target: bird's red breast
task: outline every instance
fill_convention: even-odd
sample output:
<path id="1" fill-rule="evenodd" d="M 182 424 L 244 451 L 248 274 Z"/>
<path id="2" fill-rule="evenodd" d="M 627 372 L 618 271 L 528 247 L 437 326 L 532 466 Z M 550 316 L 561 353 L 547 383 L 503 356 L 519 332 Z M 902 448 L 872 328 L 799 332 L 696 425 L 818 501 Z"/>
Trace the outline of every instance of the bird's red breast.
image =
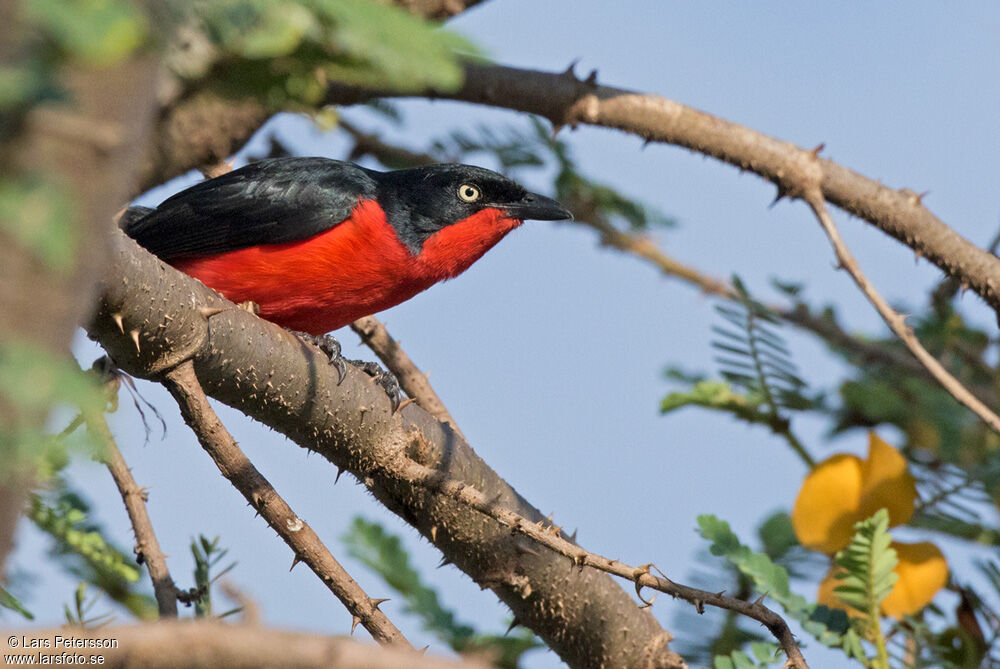
<path id="1" fill-rule="evenodd" d="M 487 208 L 436 232 L 424 242 L 419 254 L 415 255 L 402 243 L 377 202 L 368 199 L 356 205 L 350 217 L 326 231 L 304 240 L 280 244 L 260 245 L 210 256 L 175 260 L 173 264 L 235 302 L 253 301 L 259 305 L 263 317 L 285 327 L 319 335 L 344 326 L 356 319 L 388 308 L 405 301 L 436 283 L 457 276 L 495 245 L 522 221 L 505 217 L 499 209 Z"/>

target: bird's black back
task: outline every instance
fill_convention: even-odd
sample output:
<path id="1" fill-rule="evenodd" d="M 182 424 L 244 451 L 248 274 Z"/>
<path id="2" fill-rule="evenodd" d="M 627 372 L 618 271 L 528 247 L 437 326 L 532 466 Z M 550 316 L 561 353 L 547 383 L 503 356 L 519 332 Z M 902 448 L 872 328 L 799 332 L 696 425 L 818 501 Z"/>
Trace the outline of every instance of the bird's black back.
<path id="1" fill-rule="evenodd" d="M 166 261 L 215 254 L 263 244 L 277 244 L 302 240 L 329 229 L 348 218 L 359 201 L 377 197 L 377 185 L 374 176 L 379 174 L 349 163 L 329 159 L 296 157 L 261 160 L 215 178 L 201 182 L 169 198 L 148 213 L 130 212 L 123 220 L 123 230 L 146 249 Z"/>

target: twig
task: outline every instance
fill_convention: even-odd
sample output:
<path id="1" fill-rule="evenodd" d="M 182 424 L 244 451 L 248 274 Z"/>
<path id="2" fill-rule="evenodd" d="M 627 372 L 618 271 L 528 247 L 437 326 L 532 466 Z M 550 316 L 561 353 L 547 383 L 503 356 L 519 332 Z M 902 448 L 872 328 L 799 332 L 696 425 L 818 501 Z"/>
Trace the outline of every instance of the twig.
<path id="1" fill-rule="evenodd" d="M 100 664 L 106 669 L 211 669 L 345 669 L 490 669 L 486 663 L 472 658 L 453 659 L 419 654 L 397 647 L 378 647 L 341 637 L 317 634 L 307 634 L 245 624 L 229 624 L 204 619 L 192 621 L 172 621 L 141 625 L 92 628 L 74 628 L 71 632 L 73 639 L 88 644 L 86 655 L 101 658 Z M 23 634 L 34 639 L 54 641 L 57 636 L 67 637 L 67 630 L 63 628 L 16 630 L 17 639 Z M 37 660 L 37 650 L 17 649 L 22 653 Z M 5 630 L 3 636 L 5 640 L 13 630 Z M 4 651 L 17 658 L 14 650 Z"/>
<path id="2" fill-rule="evenodd" d="M 385 465 L 391 475 L 453 499 L 493 519 L 507 527 L 572 560 L 573 564 L 582 569 L 587 566 L 632 581 L 635 585 L 637 597 L 647 606 L 652 604 L 641 597 L 641 588 L 647 587 L 687 601 L 700 610 L 705 604 L 739 613 L 755 620 L 766 626 L 779 642 L 788 659 L 788 666 L 798 669 L 809 669 L 789 627 L 782 617 L 762 604 L 760 600 L 749 602 L 683 585 L 651 573 L 652 568 L 658 570 L 652 563 L 637 567 L 587 551 L 563 536 L 561 528 L 545 521 L 534 523 L 490 499 L 475 487 L 449 477 L 443 472 L 427 467 L 407 458 L 400 457 Z"/>
<path id="3" fill-rule="evenodd" d="M 816 216 L 831 242 L 841 267 L 846 270 L 892 331 L 898 336 L 917 359 L 952 396 L 971 410 L 996 432 L 1000 434 L 1000 418 L 968 390 L 937 361 L 922 345 L 911 328 L 907 325 L 903 316 L 896 312 L 870 283 L 841 237 L 837 228 L 825 205 L 821 192 L 817 188 L 806 191 L 803 198 Z"/>
<path id="4" fill-rule="evenodd" d="M 176 618 L 178 614 L 177 601 L 178 590 L 170 574 L 146 508 L 146 493 L 135 481 L 116 443 L 103 414 L 96 414 L 86 418 L 87 428 L 103 442 L 105 450 L 106 465 L 120 493 L 136 538 L 135 550 L 139 563 L 145 563 L 152 581 L 160 618 Z"/>
<path id="5" fill-rule="evenodd" d="M 411 647 L 408 641 L 378 607 L 383 600 L 372 600 L 337 561 L 308 524 L 301 520 L 245 455 L 209 404 L 189 360 L 184 362 L 164 373 L 164 384 L 177 402 L 185 420 L 226 478 L 233 484 L 294 552 L 293 568 L 299 561 L 305 562 L 343 604 L 353 616 L 352 630 L 360 622 L 379 643 Z"/>
<path id="6" fill-rule="evenodd" d="M 351 326 L 352 329 L 397 378 L 403 390 L 421 407 L 440 421 L 446 423 L 460 436 L 465 439 L 458 425 L 432 387 L 427 377 L 409 357 L 396 340 L 391 337 L 384 325 L 374 317 L 370 316 L 356 320 Z"/>

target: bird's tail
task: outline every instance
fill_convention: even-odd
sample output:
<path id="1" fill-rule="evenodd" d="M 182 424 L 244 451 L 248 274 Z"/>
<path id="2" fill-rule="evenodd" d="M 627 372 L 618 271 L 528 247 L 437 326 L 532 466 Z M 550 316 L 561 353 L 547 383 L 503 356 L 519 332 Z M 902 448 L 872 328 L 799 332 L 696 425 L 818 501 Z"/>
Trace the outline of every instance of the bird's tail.
<path id="1" fill-rule="evenodd" d="M 128 208 L 121 216 L 118 222 L 119 228 L 125 232 L 128 236 L 133 236 L 133 232 L 137 224 L 148 215 L 155 211 L 155 209 L 141 206 L 133 206 Z"/>

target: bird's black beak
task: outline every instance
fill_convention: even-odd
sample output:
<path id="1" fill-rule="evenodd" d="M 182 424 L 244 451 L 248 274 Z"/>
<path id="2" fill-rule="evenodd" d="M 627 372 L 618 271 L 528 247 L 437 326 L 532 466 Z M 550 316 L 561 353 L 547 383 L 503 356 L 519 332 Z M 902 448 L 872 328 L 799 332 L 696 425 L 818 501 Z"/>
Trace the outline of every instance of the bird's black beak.
<path id="1" fill-rule="evenodd" d="M 520 201 L 504 205 L 503 208 L 510 217 L 520 220 L 566 220 L 574 218 L 572 213 L 554 199 L 533 193 L 527 193 Z"/>

